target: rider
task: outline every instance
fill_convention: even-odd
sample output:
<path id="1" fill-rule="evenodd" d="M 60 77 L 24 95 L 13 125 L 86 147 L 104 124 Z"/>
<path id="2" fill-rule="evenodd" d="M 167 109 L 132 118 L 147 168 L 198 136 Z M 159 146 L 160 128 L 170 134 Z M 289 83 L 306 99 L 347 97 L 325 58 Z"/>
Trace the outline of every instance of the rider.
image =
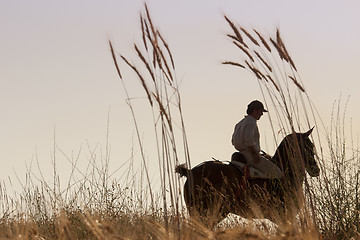
<path id="1" fill-rule="evenodd" d="M 270 178 L 281 178 L 282 174 L 281 170 L 273 163 L 264 157 L 260 155 L 260 136 L 257 124 L 257 120 L 260 119 L 264 112 L 268 112 L 260 101 L 254 99 L 247 107 L 247 115 L 239 122 L 235 126 L 234 132 L 232 136 L 232 143 L 237 151 L 238 150 L 246 159 L 248 164 L 265 174 Z"/>

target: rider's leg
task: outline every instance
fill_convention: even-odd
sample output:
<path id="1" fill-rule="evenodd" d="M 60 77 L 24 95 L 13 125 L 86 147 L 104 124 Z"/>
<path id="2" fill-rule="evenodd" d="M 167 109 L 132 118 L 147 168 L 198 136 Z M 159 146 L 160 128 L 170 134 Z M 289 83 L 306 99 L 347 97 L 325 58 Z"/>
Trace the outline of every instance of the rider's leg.
<path id="1" fill-rule="evenodd" d="M 265 158 L 260 155 L 259 154 L 260 161 L 257 163 L 254 162 L 253 159 L 252 155 L 248 152 L 246 151 L 242 151 L 244 152 L 241 152 L 245 157 L 250 165 L 266 175 L 270 178 L 278 178 L 278 179 L 282 177 L 282 171 L 272 162 Z"/>

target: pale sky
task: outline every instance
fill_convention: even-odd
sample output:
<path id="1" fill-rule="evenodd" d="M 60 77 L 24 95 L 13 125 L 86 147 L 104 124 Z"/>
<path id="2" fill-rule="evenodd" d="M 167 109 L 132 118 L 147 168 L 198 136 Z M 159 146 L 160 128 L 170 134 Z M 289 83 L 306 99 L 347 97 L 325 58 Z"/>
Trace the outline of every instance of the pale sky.
<path id="1" fill-rule="evenodd" d="M 36 0 L 32 1 L 0 0 L 0 6 L 0 162 L 0 181 L 7 182 L 9 176 L 16 186 L 15 171 L 21 181 L 25 181 L 25 174 L 29 165 L 35 170 L 37 161 L 42 170 L 50 176 L 55 132 L 56 143 L 67 156 L 76 158 L 80 148 L 79 166 L 86 167 L 92 150 L 96 149 L 97 154 L 102 155 L 106 145 L 106 138 L 108 113 L 110 108 L 109 140 L 113 171 L 130 158 L 132 147 L 137 144 L 134 139 L 134 127 L 129 109 L 125 101 L 126 97 L 113 65 L 107 41 L 112 40 L 116 51 L 135 59 L 132 49 L 133 43 L 141 43 L 139 14 L 143 9 L 143 0 L 84 1 L 60 1 Z M 263 0 L 255 1 L 229 0 L 224 1 L 194 0 L 173 1 L 167 0 L 149 0 L 148 4 L 154 23 L 168 42 L 174 56 L 183 104 L 184 114 L 192 164 L 196 164 L 213 157 L 227 161 L 233 151 L 230 141 L 234 125 L 244 116 L 247 104 L 254 99 L 263 100 L 253 75 L 244 71 L 219 64 L 224 60 L 236 59 L 233 46 L 226 36 L 230 29 L 223 17 L 225 13 L 235 22 L 245 27 L 255 28 L 269 35 L 273 35 L 278 27 L 297 67 L 308 93 L 325 121 L 330 118 L 332 106 L 341 94 L 344 102 L 350 96 L 347 117 L 353 121 L 353 131 L 358 135 L 360 116 L 357 110 L 360 99 L 360 76 L 358 70 L 360 50 L 360 2 L 356 0 L 336 1 L 332 0 L 274 1 Z M 155 162 L 152 170 L 155 176 L 157 163 L 151 148 L 146 149 L 147 139 L 152 133 L 151 124 L 148 120 L 145 95 L 134 75 L 128 74 L 127 79 L 131 97 L 139 97 L 136 106 L 137 117 L 142 124 L 141 131 L 144 138 L 145 152 L 149 162 Z M 67 175 L 71 166 L 57 149 L 57 166 L 60 175 Z M 273 155 L 273 139 L 262 137 L 262 148 Z M 268 119 L 264 116 L 258 124 L 263 137 L 272 130 L 266 128 Z M 113 177 L 120 177 L 126 169 L 120 169 Z M 248 84 L 254 79 L 254 85 Z"/>

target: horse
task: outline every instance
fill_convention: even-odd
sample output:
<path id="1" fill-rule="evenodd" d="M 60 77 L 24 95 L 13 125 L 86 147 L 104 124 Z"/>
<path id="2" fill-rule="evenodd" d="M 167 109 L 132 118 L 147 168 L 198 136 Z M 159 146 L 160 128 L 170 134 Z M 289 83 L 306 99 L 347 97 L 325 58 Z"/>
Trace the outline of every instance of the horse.
<path id="1" fill-rule="evenodd" d="M 257 218 L 265 218 L 275 222 L 286 216 L 290 216 L 295 217 L 299 210 L 303 201 L 301 201 L 302 187 L 305 177 L 307 171 L 311 177 L 315 177 L 319 176 L 320 170 L 315 159 L 315 152 L 314 145 L 309 138 L 313 128 L 304 133 L 293 133 L 288 135 L 282 140 L 275 153 L 270 159 L 282 170 L 283 176 L 281 179 L 274 179 L 248 178 L 246 173 L 232 164 L 227 164 L 218 160 L 207 161 L 200 164 L 189 170 L 184 164 L 176 166 L 175 171 L 182 176 L 187 177 L 184 187 L 184 197 L 187 208 L 191 217 L 195 216 L 200 217 L 200 220 L 214 226 L 231 213 L 250 219 Z"/>

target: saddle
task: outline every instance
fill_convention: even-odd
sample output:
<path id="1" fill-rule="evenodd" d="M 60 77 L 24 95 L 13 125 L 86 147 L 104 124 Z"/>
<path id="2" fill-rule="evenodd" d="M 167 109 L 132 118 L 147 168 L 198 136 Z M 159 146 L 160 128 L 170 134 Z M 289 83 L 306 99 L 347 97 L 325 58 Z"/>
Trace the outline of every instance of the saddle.
<path id="1" fill-rule="evenodd" d="M 239 152 L 234 152 L 231 157 L 231 161 L 230 164 L 237 168 L 243 173 L 245 178 L 248 179 L 268 179 L 269 177 L 265 174 L 261 172 L 255 168 L 249 165 L 244 155 L 243 155 Z"/>

